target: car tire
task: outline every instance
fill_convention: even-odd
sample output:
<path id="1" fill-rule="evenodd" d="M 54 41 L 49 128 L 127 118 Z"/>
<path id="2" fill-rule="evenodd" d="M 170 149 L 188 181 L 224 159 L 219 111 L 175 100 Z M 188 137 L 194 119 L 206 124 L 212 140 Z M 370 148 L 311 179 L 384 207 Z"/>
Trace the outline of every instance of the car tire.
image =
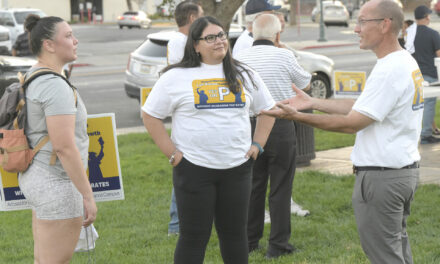
<path id="1" fill-rule="evenodd" d="M 123 26 L 121 25 L 118 26 L 120 27 L 118 28 L 123 29 Z"/>
<path id="2" fill-rule="evenodd" d="M 345 27 L 349 27 L 349 23 L 347 21 L 345 24 Z"/>
<path id="3" fill-rule="evenodd" d="M 126 26 L 129 28 L 127 29 L 131 29 L 133 27 L 131 26 Z"/>
<path id="4" fill-rule="evenodd" d="M 330 97 L 331 95 L 331 89 L 330 84 L 328 79 L 325 75 L 318 73 L 316 73 L 312 75 L 312 76 L 310 84 L 310 89 L 309 93 L 312 97 L 324 99 Z"/>

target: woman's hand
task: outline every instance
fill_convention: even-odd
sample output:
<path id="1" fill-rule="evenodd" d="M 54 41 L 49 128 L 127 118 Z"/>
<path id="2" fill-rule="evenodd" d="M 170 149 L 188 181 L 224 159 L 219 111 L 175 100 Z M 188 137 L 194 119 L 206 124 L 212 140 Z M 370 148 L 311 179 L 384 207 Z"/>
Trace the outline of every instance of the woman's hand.
<path id="1" fill-rule="evenodd" d="M 174 156 L 174 160 L 172 164 L 170 164 L 174 167 L 175 167 L 182 161 L 183 157 L 183 153 L 178 150 L 177 150 Z"/>
<path id="2" fill-rule="evenodd" d="M 97 209 L 95 201 L 93 197 L 89 198 L 83 198 L 84 210 L 85 211 L 84 216 L 83 226 L 86 227 L 87 227 L 95 221 L 97 213 Z"/>
<path id="3" fill-rule="evenodd" d="M 245 157 L 248 158 L 246 159 L 253 158 L 255 161 L 258 157 L 259 153 L 259 149 L 255 145 L 251 145 L 251 146 Z"/>

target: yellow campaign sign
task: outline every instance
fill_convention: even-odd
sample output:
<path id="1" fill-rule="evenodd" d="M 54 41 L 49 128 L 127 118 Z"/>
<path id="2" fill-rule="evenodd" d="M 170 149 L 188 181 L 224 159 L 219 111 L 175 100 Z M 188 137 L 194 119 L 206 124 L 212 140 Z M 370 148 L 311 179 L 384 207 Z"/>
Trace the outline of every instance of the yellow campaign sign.
<path id="1" fill-rule="evenodd" d="M 142 87 L 140 90 L 140 98 L 141 108 L 144 105 L 148 97 L 152 90 L 152 88 L 150 87 Z"/>
<path id="2" fill-rule="evenodd" d="M 13 173 L 4 171 L 2 167 L 0 167 L 1 180 L 3 187 L 3 188 L 7 188 L 18 187 L 18 173 Z"/>
<path id="3" fill-rule="evenodd" d="M 115 117 L 113 113 L 107 114 L 89 115 L 87 122 L 87 131 L 89 138 L 89 150 L 88 167 L 87 172 L 89 179 L 96 201 L 103 201 L 120 200 L 124 199 L 122 180 L 116 134 Z M 18 183 L 18 174 L 6 172 L 0 166 L 0 210 L 18 210 L 31 208 L 20 189 Z"/>
<path id="4" fill-rule="evenodd" d="M 335 97 L 356 97 L 360 95 L 363 90 L 365 86 L 366 80 L 366 72 L 358 72 L 354 71 L 352 72 L 338 71 L 334 71 L 334 77 Z"/>
<path id="5" fill-rule="evenodd" d="M 0 198 L 1 196 L 0 203 L 0 210 L 17 210 L 26 209 L 30 208 L 22 192 L 19 187 L 18 180 L 18 173 L 13 173 L 4 171 L 2 167 L 0 167 Z"/>
<path id="6" fill-rule="evenodd" d="M 120 169 L 119 158 L 117 146 L 115 125 L 114 120 L 114 114 L 103 114 L 99 115 L 89 115 L 87 122 L 87 131 L 89 138 L 89 153 L 87 174 L 95 196 L 95 200 L 108 200 L 123 199 L 122 180 Z"/>
<path id="7" fill-rule="evenodd" d="M 152 88 L 150 87 L 142 87 L 140 90 L 140 108 L 142 108 L 142 107 L 145 103 L 148 97 L 152 90 Z M 142 110 L 140 109 L 140 116 L 142 119 Z"/>

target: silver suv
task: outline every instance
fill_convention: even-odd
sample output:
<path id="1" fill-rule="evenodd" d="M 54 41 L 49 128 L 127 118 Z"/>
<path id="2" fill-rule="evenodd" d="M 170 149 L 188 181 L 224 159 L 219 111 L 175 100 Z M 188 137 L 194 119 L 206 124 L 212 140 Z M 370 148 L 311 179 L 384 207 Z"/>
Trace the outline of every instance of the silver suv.
<path id="1" fill-rule="evenodd" d="M 124 84 L 126 93 L 130 97 L 140 99 L 140 89 L 144 87 L 153 87 L 158 78 L 160 72 L 167 64 L 167 44 L 176 31 L 163 31 L 149 34 L 144 42 L 134 51 L 130 55 L 126 71 L 126 80 Z M 325 56 L 314 54 L 309 52 L 299 51 L 291 49 L 295 55 L 299 63 L 304 69 L 312 74 L 311 87 L 311 96 L 319 98 L 329 98 L 333 93 L 331 78 L 333 71 L 334 61 Z M 231 47 L 232 48 L 241 31 L 230 31 L 229 35 Z"/>

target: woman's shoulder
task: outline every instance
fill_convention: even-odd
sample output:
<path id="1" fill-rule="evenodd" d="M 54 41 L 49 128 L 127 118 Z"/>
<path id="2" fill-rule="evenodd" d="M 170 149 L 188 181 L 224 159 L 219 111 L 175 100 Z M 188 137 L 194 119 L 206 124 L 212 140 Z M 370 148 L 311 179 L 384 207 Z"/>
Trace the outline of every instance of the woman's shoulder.
<path id="1" fill-rule="evenodd" d="M 43 97 L 62 96 L 67 94 L 65 93 L 69 93 L 72 89 L 66 81 L 61 77 L 55 74 L 49 73 L 39 76 L 30 83 L 26 90 L 30 94 L 37 95 L 37 97 Z M 36 73 L 32 69 L 27 73 L 26 78 L 30 78 L 31 74 Z"/>

